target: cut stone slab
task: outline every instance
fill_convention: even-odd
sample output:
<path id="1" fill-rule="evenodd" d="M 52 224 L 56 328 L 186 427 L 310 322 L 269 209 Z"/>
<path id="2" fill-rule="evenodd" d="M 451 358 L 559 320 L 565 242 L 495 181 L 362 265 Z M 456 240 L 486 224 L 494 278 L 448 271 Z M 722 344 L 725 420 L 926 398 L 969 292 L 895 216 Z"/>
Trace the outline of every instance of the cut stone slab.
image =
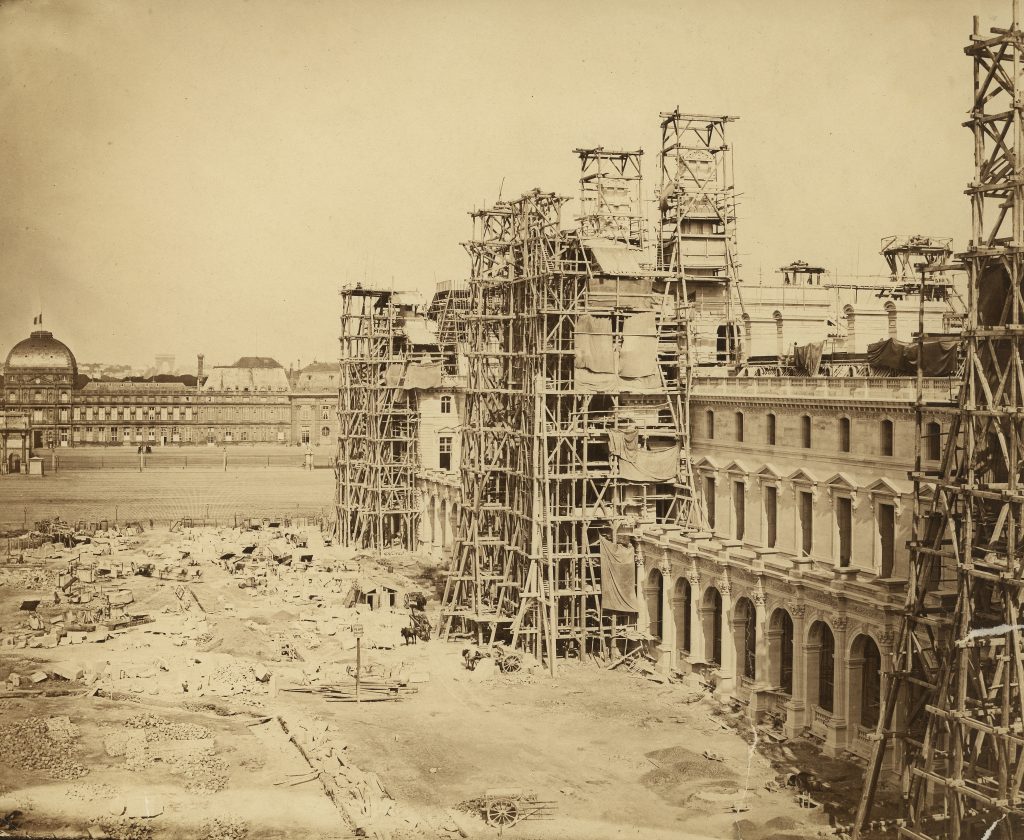
<path id="1" fill-rule="evenodd" d="M 29 679 L 32 683 L 37 684 L 42 682 L 48 679 L 48 675 L 42 671 L 37 671 L 32 673 L 29 677 Z"/>
<path id="2" fill-rule="evenodd" d="M 52 674 L 66 680 L 70 681 L 80 679 L 84 674 L 84 669 L 76 664 L 72 663 L 59 663 L 51 665 L 50 669 Z"/>

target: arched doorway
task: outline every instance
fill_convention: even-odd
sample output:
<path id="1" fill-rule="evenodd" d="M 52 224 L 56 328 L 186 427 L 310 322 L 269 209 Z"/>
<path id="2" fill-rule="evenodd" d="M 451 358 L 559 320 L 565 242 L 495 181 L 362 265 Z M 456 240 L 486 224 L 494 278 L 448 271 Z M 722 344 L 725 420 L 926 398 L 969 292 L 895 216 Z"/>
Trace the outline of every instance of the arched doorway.
<path id="1" fill-rule="evenodd" d="M 689 653 L 691 649 L 691 588 L 689 582 L 686 578 L 680 577 L 676 582 L 674 589 L 672 606 L 676 635 L 676 647 L 677 651 Z"/>
<path id="2" fill-rule="evenodd" d="M 703 598 L 702 621 L 705 640 L 705 659 L 716 664 L 721 664 L 722 658 L 722 633 L 723 609 L 721 593 L 714 587 L 710 587 L 705 593 Z"/>
<path id="3" fill-rule="evenodd" d="M 882 660 L 880 651 L 873 639 L 865 633 L 857 636 L 852 645 L 849 662 L 850 692 L 850 719 L 858 722 L 861 727 L 872 730 L 877 726 L 880 714 Z"/>
<path id="4" fill-rule="evenodd" d="M 744 678 L 752 681 L 756 679 L 756 651 L 757 645 L 756 610 L 751 600 L 745 597 L 740 597 L 736 603 L 735 613 L 734 641 L 736 652 L 738 673 Z"/>
<path id="5" fill-rule="evenodd" d="M 770 677 L 773 684 L 783 692 L 791 695 L 793 691 L 794 629 L 792 618 L 785 609 L 779 608 L 773 612 L 769 622 L 768 637 L 768 648 L 771 665 Z"/>
<path id="6" fill-rule="evenodd" d="M 664 591 L 664 579 L 661 571 L 655 568 L 649 572 L 645 589 L 646 602 L 649 619 L 648 633 L 656 639 L 661 640 L 663 636 L 663 629 L 664 615 L 663 611 Z"/>
<path id="7" fill-rule="evenodd" d="M 831 628 L 823 621 L 817 621 L 811 626 L 807 650 L 808 698 L 811 703 L 816 703 L 818 707 L 827 712 L 833 712 L 835 704 L 834 692 L 835 640 Z"/>
<path id="8" fill-rule="evenodd" d="M 10 453 L 8 460 L 8 468 L 10 473 L 16 474 L 21 472 L 21 457 L 16 453 Z"/>

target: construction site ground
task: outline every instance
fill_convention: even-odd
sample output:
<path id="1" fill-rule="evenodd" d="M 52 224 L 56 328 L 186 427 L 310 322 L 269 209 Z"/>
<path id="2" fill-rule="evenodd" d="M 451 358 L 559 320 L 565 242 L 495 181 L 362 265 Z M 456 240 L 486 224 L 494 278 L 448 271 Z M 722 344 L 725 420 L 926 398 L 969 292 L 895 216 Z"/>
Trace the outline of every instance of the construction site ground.
<path id="1" fill-rule="evenodd" d="M 317 528 L 266 524 L 255 531 L 229 527 L 99 533 L 70 549 L 48 541 L 1 560 L 0 581 L 0 836 L 157 838 L 412 837 L 491 837 L 500 833 L 483 819 L 487 791 L 504 790 L 525 818 L 502 830 L 518 838 L 735 838 L 762 840 L 834 835 L 823 809 L 801 807 L 789 776 L 816 759 L 760 737 L 755 750 L 742 714 L 718 704 L 693 677 L 671 682 L 592 664 L 565 663 L 555 678 L 530 659 L 519 673 L 501 674 L 490 657 L 471 671 L 464 668 L 461 644 L 436 639 L 406 645 L 400 630 L 411 622 L 403 593 L 421 591 L 428 596 L 427 615 L 436 625 L 437 560 L 425 556 L 391 556 L 385 565 L 324 543 Z M 78 630 L 68 622 L 68 608 L 129 598 L 132 626 Z M 855 803 L 860 778 L 852 765 L 821 760 L 821 773 L 831 773 L 833 795 Z M 356 632 L 360 643 L 367 702 L 352 703 Z M 397 600 L 394 608 L 357 603 L 374 587 Z M 307 539 L 285 561 L 281 548 L 289 539 Z M 399 698 L 381 702 L 373 684 Z M 135 574 L 147 562 L 154 565 L 150 576 Z"/>

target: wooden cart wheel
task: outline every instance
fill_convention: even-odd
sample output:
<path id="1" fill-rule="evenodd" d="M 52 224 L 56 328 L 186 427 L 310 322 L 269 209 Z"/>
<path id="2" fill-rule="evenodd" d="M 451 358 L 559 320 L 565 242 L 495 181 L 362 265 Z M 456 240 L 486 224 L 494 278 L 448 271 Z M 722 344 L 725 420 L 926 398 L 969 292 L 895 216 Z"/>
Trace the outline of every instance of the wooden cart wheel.
<path id="1" fill-rule="evenodd" d="M 486 820 L 489 825 L 496 827 L 509 827 L 515 824 L 518 820 L 520 815 L 517 805 L 513 800 L 505 798 L 498 798 L 490 801 L 487 807 L 486 816 Z"/>
<path id="2" fill-rule="evenodd" d="M 521 660 L 519 656 L 515 654 L 506 654 L 503 658 L 500 664 L 501 671 L 506 674 L 519 672 L 521 669 Z"/>

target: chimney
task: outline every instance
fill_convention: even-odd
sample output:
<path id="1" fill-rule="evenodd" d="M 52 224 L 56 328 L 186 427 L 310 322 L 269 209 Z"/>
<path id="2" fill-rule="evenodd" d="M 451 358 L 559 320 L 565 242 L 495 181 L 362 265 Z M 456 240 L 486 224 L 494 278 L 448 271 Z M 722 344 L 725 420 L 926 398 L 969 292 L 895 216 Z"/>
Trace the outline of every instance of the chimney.
<path id="1" fill-rule="evenodd" d="M 197 359 L 197 390 L 201 389 L 204 372 L 204 354 L 198 354 Z"/>

